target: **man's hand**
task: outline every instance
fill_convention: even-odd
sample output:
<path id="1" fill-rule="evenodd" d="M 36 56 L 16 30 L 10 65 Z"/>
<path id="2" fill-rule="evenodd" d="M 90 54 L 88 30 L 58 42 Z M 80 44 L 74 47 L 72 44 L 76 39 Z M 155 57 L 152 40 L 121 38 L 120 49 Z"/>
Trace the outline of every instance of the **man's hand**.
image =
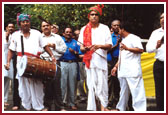
<path id="1" fill-rule="evenodd" d="M 114 66 L 112 70 L 111 69 L 111 74 L 113 77 L 116 76 L 117 67 Z"/>
<path id="2" fill-rule="evenodd" d="M 8 70 L 10 69 L 10 63 L 6 63 L 8 64 L 4 65 L 5 69 Z"/>
<path id="3" fill-rule="evenodd" d="M 74 54 L 77 55 L 78 55 L 78 52 L 74 50 L 71 48 L 69 48 L 69 51 Z"/>
<path id="4" fill-rule="evenodd" d="M 48 42 L 48 47 L 50 47 L 54 49 L 55 49 L 55 44 L 49 43 Z"/>
<path id="5" fill-rule="evenodd" d="M 83 53 L 87 53 L 86 52 L 91 50 L 91 48 L 95 45 L 85 46 L 82 45 L 80 48 L 80 49 Z"/>
<path id="6" fill-rule="evenodd" d="M 6 31 L 6 37 L 9 37 L 10 33 L 9 31 Z"/>
<path id="7" fill-rule="evenodd" d="M 76 52 L 71 48 L 69 48 L 69 51 L 74 54 Z"/>
<path id="8" fill-rule="evenodd" d="M 121 43 L 120 44 L 120 48 L 121 52 L 123 50 L 128 50 L 128 48 L 125 44 Z"/>
<path id="9" fill-rule="evenodd" d="M 157 42 L 156 49 L 158 49 L 161 45 L 162 44 L 161 40 L 158 40 Z"/>
<path id="10" fill-rule="evenodd" d="M 101 45 L 92 45 L 92 48 L 91 46 L 90 50 L 95 51 L 100 48 L 101 48 Z"/>
<path id="11" fill-rule="evenodd" d="M 53 63 L 57 63 L 57 62 L 54 56 L 52 54 L 51 58 Z"/>

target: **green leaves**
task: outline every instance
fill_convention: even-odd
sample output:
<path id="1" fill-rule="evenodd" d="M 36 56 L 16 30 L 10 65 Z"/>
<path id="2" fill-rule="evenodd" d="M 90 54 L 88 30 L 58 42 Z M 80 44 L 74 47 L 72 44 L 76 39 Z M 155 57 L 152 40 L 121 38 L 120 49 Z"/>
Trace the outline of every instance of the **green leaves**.
<path id="1" fill-rule="evenodd" d="M 16 17 L 17 13 L 26 13 L 31 15 L 31 25 L 35 28 L 40 30 L 41 21 L 39 20 L 37 16 L 39 15 L 41 16 L 52 23 L 59 25 L 61 33 L 65 27 L 70 26 L 75 29 L 77 28 L 80 29 L 80 28 L 88 23 L 88 18 L 87 20 L 88 14 L 88 10 L 91 6 L 95 6 L 97 4 L 75 4 L 75 2 L 71 3 L 73 4 L 5 4 L 4 9 L 4 23 L 7 24 L 7 22 L 14 22 L 16 25 Z M 100 22 L 109 26 L 110 28 L 111 24 L 111 21 L 115 19 L 119 19 L 124 22 L 128 21 L 132 23 L 132 25 L 131 25 L 134 29 L 133 33 L 140 35 L 143 38 L 148 38 L 154 28 L 154 27 L 159 25 L 159 21 L 158 14 L 163 11 L 163 4 L 104 4 L 103 13 L 103 14 L 100 18 Z"/>

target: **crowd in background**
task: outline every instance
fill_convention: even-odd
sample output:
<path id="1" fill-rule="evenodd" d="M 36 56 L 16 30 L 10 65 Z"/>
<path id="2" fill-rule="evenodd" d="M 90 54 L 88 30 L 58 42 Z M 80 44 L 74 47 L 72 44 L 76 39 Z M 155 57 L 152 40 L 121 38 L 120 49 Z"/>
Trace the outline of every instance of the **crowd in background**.
<path id="1" fill-rule="evenodd" d="M 141 38 L 131 33 L 129 22 L 121 22 L 117 19 L 112 21 L 110 30 L 106 25 L 99 22 L 99 18 L 101 18 L 103 5 L 98 5 L 90 8 L 88 14 L 89 23 L 80 29 L 71 30 L 73 29 L 68 26 L 64 29 L 62 34 L 59 33 L 59 26 L 55 24 L 51 24 L 49 21 L 41 20 L 41 29 L 42 33 L 37 30 L 31 28 L 30 16 L 26 14 L 20 14 L 17 16 L 17 20 L 20 30 L 16 31 L 13 23 L 8 23 L 3 36 L 3 43 L 4 47 L 3 58 L 4 64 L 3 68 L 4 84 L 4 111 L 9 106 L 8 101 L 10 82 L 12 80 L 13 106 L 12 110 L 19 110 L 22 105 L 27 111 L 32 109 L 40 111 L 51 111 L 51 106 L 54 102 L 55 107 L 55 111 L 66 111 L 66 107 L 76 111 L 78 103 L 87 103 L 87 110 L 97 111 L 95 110 L 108 111 L 124 111 L 128 110 L 141 111 L 146 111 L 147 105 L 143 80 L 141 66 L 141 53 L 143 53 L 143 47 L 141 43 Z M 161 27 L 153 32 L 152 33 L 147 44 L 147 52 L 155 52 L 156 54 L 155 58 L 157 59 L 154 65 L 154 75 L 156 94 L 157 111 L 164 111 L 164 46 L 164 12 L 160 18 Z M 42 60 L 49 61 L 56 65 L 54 69 L 56 69 L 55 75 L 51 78 L 46 77 L 39 80 L 29 77 L 20 76 L 18 70 L 18 66 L 24 54 L 29 57 L 38 57 Z M 43 72 L 39 67 L 39 72 Z"/>

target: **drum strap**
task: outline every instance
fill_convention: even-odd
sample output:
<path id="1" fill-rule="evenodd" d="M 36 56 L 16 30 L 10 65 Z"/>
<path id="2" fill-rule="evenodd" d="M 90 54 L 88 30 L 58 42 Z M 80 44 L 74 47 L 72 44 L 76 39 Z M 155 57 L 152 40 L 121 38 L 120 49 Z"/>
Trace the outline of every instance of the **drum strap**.
<path id="1" fill-rule="evenodd" d="M 26 52 L 24 52 L 24 55 L 28 56 L 32 56 L 34 57 L 41 58 L 37 55 L 36 55 Z M 22 53 L 23 52 L 17 52 L 18 57 L 19 56 L 23 56 Z"/>
<path id="2" fill-rule="evenodd" d="M 23 40 L 23 36 L 21 34 L 21 45 L 22 55 L 24 55 L 24 47 Z"/>

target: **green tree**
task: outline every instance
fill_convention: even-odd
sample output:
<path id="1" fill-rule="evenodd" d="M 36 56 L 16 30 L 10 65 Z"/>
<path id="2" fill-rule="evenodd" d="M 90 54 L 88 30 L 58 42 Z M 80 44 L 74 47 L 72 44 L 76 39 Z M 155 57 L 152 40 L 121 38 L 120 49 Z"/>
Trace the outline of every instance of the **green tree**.
<path id="1" fill-rule="evenodd" d="M 4 10 L 5 24 L 10 21 L 14 21 L 16 24 L 16 17 L 17 13 L 26 13 L 31 15 L 31 23 L 32 27 L 40 30 L 41 21 L 38 18 L 39 14 L 41 16 L 52 23 L 59 25 L 61 33 L 66 26 L 70 26 L 75 29 L 76 28 L 80 29 L 80 28 L 88 23 L 87 14 L 88 16 L 88 8 L 95 5 L 96 4 L 24 4 L 26 5 L 20 4 L 5 4 Z M 103 10 L 103 15 L 104 16 L 100 17 L 100 22 L 109 26 L 110 28 L 111 24 L 111 21 L 115 19 L 120 19 L 121 21 L 126 22 L 126 21 L 131 22 L 131 25 L 129 25 L 133 28 L 132 32 L 138 35 L 142 38 L 144 38 L 148 39 L 152 31 L 158 27 L 159 27 L 159 14 L 164 11 L 163 4 L 105 4 Z"/>

